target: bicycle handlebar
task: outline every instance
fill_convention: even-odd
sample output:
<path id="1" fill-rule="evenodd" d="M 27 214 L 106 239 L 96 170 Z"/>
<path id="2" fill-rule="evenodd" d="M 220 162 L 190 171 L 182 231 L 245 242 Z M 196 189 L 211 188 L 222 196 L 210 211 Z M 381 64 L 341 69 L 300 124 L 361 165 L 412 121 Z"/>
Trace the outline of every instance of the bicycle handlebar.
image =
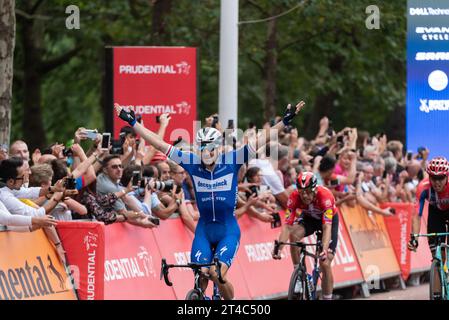
<path id="1" fill-rule="evenodd" d="M 449 233 L 438 233 L 422 234 L 417 234 L 411 233 L 410 235 L 412 239 L 418 237 L 433 237 L 444 236 L 448 236 L 449 234 Z"/>
<path id="2" fill-rule="evenodd" d="M 316 243 L 308 244 L 301 242 L 291 242 L 293 243 L 285 242 L 280 242 L 277 240 L 275 240 L 274 251 L 274 255 L 278 255 L 279 251 L 279 247 L 282 245 L 287 245 L 300 247 L 300 248 L 304 249 L 309 246 L 321 246 L 321 241 L 319 241 Z M 317 254 L 315 255 L 305 251 L 305 255 L 309 256 L 313 258 L 319 258 L 319 255 Z"/>
<path id="3" fill-rule="evenodd" d="M 169 276 L 169 269 L 172 268 L 189 268 L 195 271 L 200 271 L 201 268 L 215 266 L 217 271 L 217 274 L 219 282 L 223 284 L 227 282 L 222 278 L 221 269 L 221 262 L 217 259 L 219 258 L 214 258 L 214 259 L 213 263 L 203 264 L 201 264 L 189 263 L 185 265 L 181 265 L 167 264 L 166 259 L 162 258 L 161 268 L 161 272 L 160 279 L 164 278 L 164 280 L 167 286 L 172 286 L 173 284 L 169 279 L 168 274 Z"/>
<path id="4" fill-rule="evenodd" d="M 174 285 L 170 281 L 168 277 L 169 268 L 173 266 L 166 263 L 166 259 L 162 259 L 161 270 L 160 280 L 161 280 L 163 276 L 165 282 L 167 286 L 171 286 Z"/>

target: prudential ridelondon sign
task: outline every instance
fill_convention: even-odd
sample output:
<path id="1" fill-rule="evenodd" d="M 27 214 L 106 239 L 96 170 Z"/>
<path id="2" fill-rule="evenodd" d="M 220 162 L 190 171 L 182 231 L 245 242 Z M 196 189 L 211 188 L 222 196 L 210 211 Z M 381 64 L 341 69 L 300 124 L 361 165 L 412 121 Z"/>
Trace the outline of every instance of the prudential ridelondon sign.
<path id="1" fill-rule="evenodd" d="M 408 0 L 407 15 L 408 19 L 407 42 L 407 148 L 415 153 L 420 146 L 430 148 L 431 156 L 441 155 L 449 157 L 449 21 L 449 0 Z"/>

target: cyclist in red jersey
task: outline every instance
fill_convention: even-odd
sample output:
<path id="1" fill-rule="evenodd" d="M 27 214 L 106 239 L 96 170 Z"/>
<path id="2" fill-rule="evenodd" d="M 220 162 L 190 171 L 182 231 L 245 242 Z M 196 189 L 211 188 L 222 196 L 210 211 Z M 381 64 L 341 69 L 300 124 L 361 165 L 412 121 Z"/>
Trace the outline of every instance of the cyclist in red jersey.
<path id="1" fill-rule="evenodd" d="M 419 213 L 413 218 L 412 233 L 416 234 L 420 232 L 420 220 L 422 216 L 426 199 L 429 203 L 428 210 L 427 233 L 442 233 L 446 232 L 446 226 L 449 220 L 449 185 L 448 181 L 449 167 L 449 163 L 447 159 L 443 157 L 436 157 L 430 161 L 426 169 L 429 178 L 423 179 L 419 184 L 417 188 L 416 203 L 416 211 Z M 436 237 L 429 237 L 428 241 L 432 256 L 434 255 L 437 241 Z M 418 240 L 412 237 L 408 244 L 409 250 L 416 251 L 418 244 Z M 440 292 L 442 288 L 435 288 L 436 292 Z M 446 237 L 441 237 L 444 242 Z M 439 280 L 434 283 L 440 284 Z M 439 274 L 435 273 L 436 277 Z"/>
<path id="2" fill-rule="evenodd" d="M 427 233 L 433 233 L 446 232 L 446 221 L 449 221 L 449 186 L 448 181 L 449 167 L 449 163 L 447 159 L 443 157 L 438 157 L 431 160 L 426 169 L 429 176 L 429 178 L 423 179 L 419 184 L 417 188 L 416 205 L 416 209 L 418 213 L 414 220 L 412 228 L 412 233 L 419 233 L 420 229 L 420 220 L 422 216 L 426 199 L 429 203 L 427 229 Z M 418 243 L 416 239 L 411 239 L 409 243 L 409 250 L 416 250 Z M 429 238 L 429 246 L 432 253 L 435 247 L 435 243 L 436 239 Z"/>
<path id="3" fill-rule="evenodd" d="M 320 268 L 322 271 L 322 285 L 323 299 L 332 299 L 333 285 L 333 278 L 331 264 L 334 257 L 338 239 L 338 210 L 335 204 L 335 199 L 331 191 L 325 187 L 321 186 L 317 186 L 317 180 L 313 173 L 309 172 L 304 172 L 298 175 L 297 182 L 297 189 L 290 196 L 287 205 L 286 221 L 279 237 L 279 242 L 286 242 L 289 238 L 293 242 L 299 241 L 318 230 L 322 230 L 322 236 L 323 250 L 320 254 Z M 292 261 L 295 266 L 299 264 L 299 249 L 296 247 L 291 247 Z M 280 259 L 280 252 L 276 256 L 273 251 L 272 255 L 274 259 Z"/>

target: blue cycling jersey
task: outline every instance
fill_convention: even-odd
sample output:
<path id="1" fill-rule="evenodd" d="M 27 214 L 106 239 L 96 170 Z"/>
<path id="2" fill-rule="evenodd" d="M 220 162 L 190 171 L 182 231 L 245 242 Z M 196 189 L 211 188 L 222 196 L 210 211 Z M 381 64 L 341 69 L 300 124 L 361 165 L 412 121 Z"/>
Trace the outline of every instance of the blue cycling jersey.
<path id="1" fill-rule="evenodd" d="M 215 167 L 212 171 L 207 170 L 201 163 L 201 159 L 198 155 L 188 152 L 182 151 L 176 147 L 170 146 L 166 154 L 168 158 L 182 166 L 190 176 L 193 182 L 197 205 L 200 215 L 200 221 L 205 223 L 212 222 L 220 222 L 226 224 L 235 221 L 235 209 L 237 201 L 238 187 L 238 172 L 242 165 L 248 162 L 255 153 L 248 144 L 239 149 L 222 154 L 218 157 Z"/>

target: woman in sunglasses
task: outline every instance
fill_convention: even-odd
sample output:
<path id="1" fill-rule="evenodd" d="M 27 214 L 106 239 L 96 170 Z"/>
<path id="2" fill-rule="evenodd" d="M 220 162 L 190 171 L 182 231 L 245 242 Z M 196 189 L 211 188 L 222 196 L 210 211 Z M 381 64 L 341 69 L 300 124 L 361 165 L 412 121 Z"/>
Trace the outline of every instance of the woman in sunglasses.
<path id="1" fill-rule="evenodd" d="M 115 103 L 116 114 L 123 120 L 129 123 L 143 139 L 182 167 L 191 176 L 193 184 L 200 217 L 196 229 L 191 251 L 191 263 L 209 264 L 216 256 L 221 263 L 221 273 L 225 283 L 219 283 L 214 267 L 202 271 L 209 274 L 214 282 L 218 285 L 221 295 L 225 299 L 234 299 L 234 289 L 226 276 L 239 247 L 240 235 L 240 229 L 235 216 L 235 209 L 237 201 L 238 173 L 241 166 L 249 161 L 256 154 L 256 146 L 262 147 L 269 141 L 270 129 L 274 129 L 278 132 L 282 131 L 285 126 L 290 124 L 295 115 L 304 107 L 305 103 L 302 101 L 293 108 L 289 105 L 282 120 L 271 128 L 250 141 L 240 149 L 223 153 L 223 137 L 221 132 L 212 127 L 206 127 L 199 130 L 196 135 L 196 142 L 199 147 L 198 153 L 185 152 L 165 142 L 155 133 L 147 129 L 137 121 L 133 111 L 127 111 Z M 168 114 L 164 114 L 159 117 L 162 126 L 167 122 Z M 207 280 L 202 283 L 203 290 L 207 288 Z"/>

